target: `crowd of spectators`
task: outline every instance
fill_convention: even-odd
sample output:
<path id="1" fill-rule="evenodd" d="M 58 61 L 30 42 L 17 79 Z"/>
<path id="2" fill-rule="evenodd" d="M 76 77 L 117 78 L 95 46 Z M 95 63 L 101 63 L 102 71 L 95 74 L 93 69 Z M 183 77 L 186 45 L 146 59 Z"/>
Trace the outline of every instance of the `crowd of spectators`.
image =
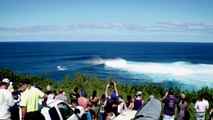
<path id="1" fill-rule="evenodd" d="M 28 79 L 20 80 L 19 87 L 13 86 L 8 78 L 4 78 L 0 83 L 0 119 L 7 120 L 17 120 L 21 118 L 23 120 L 40 120 L 44 119 L 44 118 L 39 111 L 39 107 L 46 106 L 47 99 L 54 99 L 61 100 L 70 105 L 74 108 L 77 106 L 82 106 L 85 112 L 81 119 L 90 120 L 112 120 L 116 118 L 120 114 L 124 111 L 130 110 L 134 110 L 138 111 L 146 104 L 143 99 L 143 95 L 141 91 L 136 91 L 135 96 L 127 95 L 126 98 L 127 101 L 124 100 L 122 95 L 120 95 L 116 86 L 116 82 L 113 82 L 107 85 L 105 89 L 105 93 L 99 98 L 97 91 L 93 89 L 92 95 L 88 97 L 86 90 L 81 90 L 80 95 L 78 86 L 74 88 L 73 92 L 69 94 L 70 100 L 69 102 L 65 92 L 61 88 L 57 94 L 55 90 L 51 90 L 51 86 L 48 85 L 46 93 L 41 91 L 38 86 L 32 86 Z M 190 120 L 189 104 L 186 99 L 185 94 L 181 93 L 178 99 L 174 96 L 175 91 L 171 88 L 165 95 L 162 99 L 162 103 L 164 104 L 163 113 L 163 117 L 162 115 L 163 120 L 174 120 L 177 116 L 177 120 Z M 194 106 L 195 112 L 195 116 L 197 120 L 205 120 L 206 113 L 209 108 L 209 104 L 207 100 L 206 101 L 205 96 L 202 92 L 199 97 Z M 213 109 L 211 109 L 209 113 L 209 119 L 213 120 Z M 154 98 L 154 96 L 150 94 L 150 98 Z M 19 114 L 19 110 L 21 110 L 21 114 Z"/>

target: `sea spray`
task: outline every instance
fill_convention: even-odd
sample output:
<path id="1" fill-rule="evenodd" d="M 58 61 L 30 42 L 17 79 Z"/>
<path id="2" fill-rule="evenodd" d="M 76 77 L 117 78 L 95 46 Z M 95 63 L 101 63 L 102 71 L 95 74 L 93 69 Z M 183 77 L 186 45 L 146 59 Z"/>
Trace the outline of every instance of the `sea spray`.
<path id="1" fill-rule="evenodd" d="M 99 59 L 94 59 L 94 61 L 93 62 L 89 61 L 92 63 L 104 64 L 105 68 L 109 70 L 116 70 L 118 75 L 123 76 L 130 77 L 130 79 L 138 80 L 138 82 L 154 83 L 175 82 L 180 85 L 184 85 L 187 88 L 197 89 L 202 87 L 205 86 L 213 86 L 213 65 L 209 64 L 193 64 L 189 62 L 181 61 L 169 63 L 140 62 L 128 61 L 124 59 L 120 58 L 111 59 L 107 59 L 97 58 Z M 183 86 L 179 86 L 179 87 L 183 87 Z"/>

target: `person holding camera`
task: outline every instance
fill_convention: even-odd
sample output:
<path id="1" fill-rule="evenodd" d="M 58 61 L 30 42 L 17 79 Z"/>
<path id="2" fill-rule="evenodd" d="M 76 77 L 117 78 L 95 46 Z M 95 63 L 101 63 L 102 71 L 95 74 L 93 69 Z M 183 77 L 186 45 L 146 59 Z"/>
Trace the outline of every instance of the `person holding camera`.
<path id="1" fill-rule="evenodd" d="M 114 82 L 112 83 L 107 85 L 106 88 L 105 93 L 107 100 L 106 104 L 105 109 L 107 116 L 106 120 L 111 120 L 115 118 L 118 114 L 118 99 L 119 99 L 118 95 L 118 91 L 116 85 L 116 83 Z M 114 89 L 111 94 L 112 95 L 108 96 L 108 91 L 109 87 L 114 87 Z"/>

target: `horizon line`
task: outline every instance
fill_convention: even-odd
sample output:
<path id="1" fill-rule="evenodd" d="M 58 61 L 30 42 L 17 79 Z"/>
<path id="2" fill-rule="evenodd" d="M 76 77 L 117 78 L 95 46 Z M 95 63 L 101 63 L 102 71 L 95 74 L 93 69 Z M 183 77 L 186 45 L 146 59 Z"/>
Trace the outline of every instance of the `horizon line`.
<path id="1" fill-rule="evenodd" d="M 6 43 L 13 42 L 150 42 L 155 43 L 153 42 L 160 43 L 213 43 L 213 41 L 137 41 L 139 40 L 128 41 L 124 40 L 126 41 L 122 40 L 102 40 L 104 41 L 96 40 L 79 40 L 81 41 L 73 40 L 69 40 L 71 41 L 65 40 L 60 40 L 62 41 L 58 40 L 34 40 L 30 41 L 24 40 L 17 41 L 13 40 L 8 40 L 10 41 L 0 41 L 0 43 L 4 43 L 8 42 Z"/>

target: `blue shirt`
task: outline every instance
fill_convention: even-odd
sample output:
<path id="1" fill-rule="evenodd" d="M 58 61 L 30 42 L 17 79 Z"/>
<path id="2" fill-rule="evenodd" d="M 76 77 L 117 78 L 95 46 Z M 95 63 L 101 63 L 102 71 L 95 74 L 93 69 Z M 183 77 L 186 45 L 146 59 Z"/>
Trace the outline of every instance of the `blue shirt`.
<path id="1" fill-rule="evenodd" d="M 175 113 L 175 106 L 177 102 L 176 98 L 174 98 L 167 96 L 169 97 L 164 98 L 162 101 L 164 104 L 165 102 L 164 110 L 164 114 L 171 116 L 173 116 Z"/>
<path id="2" fill-rule="evenodd" d="M 134 100 L 134 105 L 133 110 L 139 110 L 142 105 L 142 99 L 139 100 L 135 99 Z"/>

